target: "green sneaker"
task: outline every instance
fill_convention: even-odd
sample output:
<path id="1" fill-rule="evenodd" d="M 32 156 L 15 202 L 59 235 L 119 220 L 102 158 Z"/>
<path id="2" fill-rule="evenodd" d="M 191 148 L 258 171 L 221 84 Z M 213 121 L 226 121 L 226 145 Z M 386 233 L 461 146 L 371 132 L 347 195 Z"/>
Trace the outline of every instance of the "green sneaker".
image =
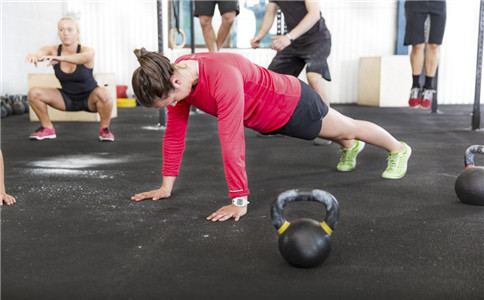
<path id="1" fill-rule="evenodd" d="M 403 153 L 395 152 L 388 153 L 388 165 L 386 170 L 382 173 L 382 177 L 388 179 L 399 179 L 405 176 L 407 168 L 407 164 L 412 152 L 411 147 L 403 142 L 400 142 L 405 146 L 405 150 Z"/>
<path id="2" fill-rule="evenodd" d="M 365 143 L 361 141 L 357 140 L 356 139 L 356 143 L 353 148 L 349 149 L 342 147 L 341 146 L 341 150 L 342 154 L 339 162 L 337 166 L 337 170 L 342 172 L 346 172 L 351 171 L 355 168 L 357 155 L 364 149 L 365 145 Z"/>

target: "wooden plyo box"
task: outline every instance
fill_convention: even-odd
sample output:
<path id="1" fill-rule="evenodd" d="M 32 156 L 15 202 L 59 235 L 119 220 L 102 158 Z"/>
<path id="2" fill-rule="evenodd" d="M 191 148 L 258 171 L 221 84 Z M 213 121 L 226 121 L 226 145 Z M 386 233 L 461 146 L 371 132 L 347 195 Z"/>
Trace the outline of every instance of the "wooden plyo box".
<path id="1" fill-rule="evenodd" d="M 358 97 L 357 104 L 361 105 L 385 107 L 403 107 L 408 106 L 408 99 L 412 83 L 412 72 L 409 57 L 405 55 L 389 55 L 391 56 L 371 57 L 361 57 L 359 63 L 358 86 Z"/>
<path id="2" fill-rule="evenodd" d="M 100 121 L 99 113 L 93 113 L 82 111 L 69 112 L 65 111 L 61 111 L 49 106 L 48 107 L 48 111 L 51 121 L 89 121 L 96 122 Z M 113 108 L 111 116 L 113 118 L 117 118 L 116 93 L 116 77 L 114 73 L 95 73 L 94 77 L 100 87 L 108 88 L 113 102 Z M 28 75 L 28 86 L 29 90 L 33 87 L 43 87 L 62 88 L 58 80 L 53 73 L 32 73 Z M 39 120 L 32 108 L 29 112 L 30 121 L 37 121 Z"/>

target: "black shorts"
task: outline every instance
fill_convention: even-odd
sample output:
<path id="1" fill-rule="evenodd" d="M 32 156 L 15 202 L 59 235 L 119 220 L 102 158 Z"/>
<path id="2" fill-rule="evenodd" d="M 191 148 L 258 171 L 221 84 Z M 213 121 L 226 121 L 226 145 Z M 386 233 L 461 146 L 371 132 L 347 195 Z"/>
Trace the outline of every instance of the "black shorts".
<path id="1" fill-rule="evenodd" d="M 212 1 L 198 0 L 196 2 L 195 0 L 194 16 L 199 17 L 199 15 L 204 15 L 213 17 L 215 9 L 215 4 L 218 4 L 219 11 L 221 15 L 228 12 L 232 11 L 236 11 L 236 15 L 240 14 L 239 13 L 239 4 L 237 0 Z"/>
<path id="2" fill-rule="evenodd" d="M 60 92 L 63 98 L 65 104 L 66 110 L 67 111 L 81 111 L 94 112 L 89 109 L 88 105 L 88 101 L 89 97 L 92 92 L 92 91 L 84 93 L 85 94 L 75 95 L 71 95 L 67 93 L 61 89 L 58 89 Z"/>
<path id="3" fill-rule="evenodd" d="M 331 82 L 330 70 L 327 61 L 331 51 L 331 38 L 319 41 L 315 41 L 310 47 L 298 48 L 293 47 L 290 45 L 281 51 L 278 51 L 269 66 L 268 69 L 281 74 L 289 74 L 298 77 L 306 65 L 306 72 L 313 72 L 321 74 L 324 79 Z"/>
<path id="4" fill-rule="evenodd" d="M 430 17 L 430 28 L 429 32 L 428 43 L 442 45 L 446 22 L 446 1 L 433 1 L 406 1 L 405 4 L 406 24 L 406 28 L 404 41 L 404 45 L 413 45 L 426 43 L 425 36 L 425 27 L 424 25 L 428 15 Z"/>
<path id="5" fill-rule="evenodd" d="M 300 81 L 301 85 L 301 96 L 293 114 L 287 123 L 281 128 L 269 133 L 262 133 L 270 135 L 279 134 L 307 140 L 313 140 L 318 136 L 322 128 L 322 120 L 329 110 L 327 106 L 318 94 L 304 82 Z"/>

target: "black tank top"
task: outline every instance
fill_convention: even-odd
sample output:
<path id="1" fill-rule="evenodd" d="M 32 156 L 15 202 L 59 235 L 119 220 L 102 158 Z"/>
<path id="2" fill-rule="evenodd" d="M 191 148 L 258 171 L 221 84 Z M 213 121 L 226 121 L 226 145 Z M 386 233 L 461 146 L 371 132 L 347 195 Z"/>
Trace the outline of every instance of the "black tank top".
<path id="1" fill-rule="evenodd" d="M 80 95 L 91 92 L 93 90 L 98 86 L 93 76 L 93 69 L 90 69 L 81 64 L 77 64 L 75 71 L 71 73 L 66 73 L 62 71 L 60 67 L 60 63 L 54 65 L 55 76 L 57 77 L 61 84 L 63 92 L 64 92 L 70 95 Z M 62 49 L 62 45 L 59 45 L 57 53 L 60 57 Z M 81 49 L 81 45 L 78 45 L 76 53 L 79 53 Z"/>

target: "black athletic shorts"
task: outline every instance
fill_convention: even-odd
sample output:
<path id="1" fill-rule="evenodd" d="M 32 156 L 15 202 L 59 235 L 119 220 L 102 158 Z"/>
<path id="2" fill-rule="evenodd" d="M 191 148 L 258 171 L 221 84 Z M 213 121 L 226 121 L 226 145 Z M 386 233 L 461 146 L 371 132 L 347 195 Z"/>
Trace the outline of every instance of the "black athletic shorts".
<path id="1" fill-rule="evenodd" d="M 60 92 L 64 100 L 66 111 L 81 111 L 94 112 L 89 109 L 88 104 L 88 100 L 90 95 L 92 91 L 79 95 L 71 95 L 67 93 L 61 89 L 58 89 Z"/>
<path id="2" fill-rule="evenodd" d="M 318 136 L 322 128 L 322 119 L 328 112 L 328 108 L 319 95 L 304 82 L 300 81 L 301 87 L 301 96 L 293 114 L 287 123 L 279 129 L 268 133 L 261 133 L 269 135 L 279 134 L 307 140 L 313 140 Z"/>
<path id="3" fill-rule="evenodd" d="M 429 32 L 428 43 L 442 45 L 446 22 L 446 2 L 433 0 L 434 1 L 411 1 L 407 0 L 405 3 L 406 27 L 404 42 L 404 45 L 413 45 L 426 43 L 425 36 L 425 27 L 424 25 L 428 15 L 430 17 L 430 28 Z"/>
<path id="4" fill-rule="evenodd" d="M 310 47 L 296 48 L 290 45 L 281 51 L 278 51 L 269 66 L 268 69 L 281 74 L 289 74 L 298 77 L 306 65 L 306 72 L 313 72 L 321 74 L 324 79 L 331 81 L 330 71 L 328 66 L 327 59 L 331 51 L 331 38 L 318 41 L 315 41 Z"/>
<path id="5" fill-rule="evenodd" d="M 232 11 L 236 11 L 236 15 L 240 14 L 239 13 L 239 5 L 238 0 L 211 1 L 199 0 L 195 0 L 194 16 L 198 17 L 200 15 L 212 16 L 213 17 L 215 9 L 215 4 L 218 4 L 219 11 L 221 15 L 228 12 Z"/>

